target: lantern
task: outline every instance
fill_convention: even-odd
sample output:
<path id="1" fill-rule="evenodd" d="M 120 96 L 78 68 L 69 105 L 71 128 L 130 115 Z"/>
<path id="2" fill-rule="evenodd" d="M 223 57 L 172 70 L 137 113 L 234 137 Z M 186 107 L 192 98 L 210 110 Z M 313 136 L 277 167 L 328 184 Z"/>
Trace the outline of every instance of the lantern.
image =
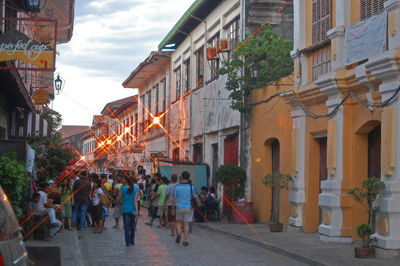
<path id="1" fill-rule="evenodd" d="M 35 12 L 39 12 L 40 10 L 40 0 L 27 0 L 27 4 L 30 11 Z"/>
<path id="2" fill-rule="evenodd" d="M 63 87 L 63 83 L 64 83 L 62 79 L 61 79 L 59 74 L 57 74 L 57 77 L 54 82 L 55 86 L 55 90 L 57 91 L 57 94 L 59 94 Z"/>
<path id="3" fill-rule="evenodd" d="M 254 61 L 250 66 L 250 70 L 251 78 L 254 79 L 258 79 L 260 77 L 261 69 L 261 65 L 257 62 L 259 61 Z"/>

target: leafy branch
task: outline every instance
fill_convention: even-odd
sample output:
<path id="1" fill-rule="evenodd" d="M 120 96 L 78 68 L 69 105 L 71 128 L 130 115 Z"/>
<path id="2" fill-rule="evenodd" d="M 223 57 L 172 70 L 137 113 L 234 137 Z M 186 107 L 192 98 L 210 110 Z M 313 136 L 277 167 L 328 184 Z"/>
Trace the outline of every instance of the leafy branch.
<path id="1" fill-rule="evenodd" d="M 280 80 L 280 79 L 289 75 L 293 72 L 293 62 L 290 56 L 290 52 L 293 46 L 292 41 L 283 39 L 281 35 L 276 34 L 273 30 L 271 26 L 268 25 L 252 37 L 241 42 L 238 47 L 234 52 L 231 59 L 228 59 L 222 62 L 222 66 L 218 73 L 222 75 L 227 75 L 226 89 L 230 92 L 231 108 L 243 112 L 250 112 L 251 107 L 244 104 L 243 99 L 251 95 L 251 91 L 265 86 L 269 83 Z M 254 78 L 251 75 L 251 67 L 254 62 L 257 62 L 260 68 L 258 77 Z"/>

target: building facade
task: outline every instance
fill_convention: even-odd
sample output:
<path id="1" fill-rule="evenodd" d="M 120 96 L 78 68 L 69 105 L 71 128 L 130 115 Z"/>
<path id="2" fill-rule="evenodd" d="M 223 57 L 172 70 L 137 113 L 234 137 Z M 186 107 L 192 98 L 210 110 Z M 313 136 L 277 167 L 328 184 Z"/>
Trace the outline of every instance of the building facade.
<path id="1" fill-rule="evenodd" d="M 347 192 L 352 188 L 361 186 L 362 181 L 370 177 L 380 177 L 386 187 L 375 204 L 379 209 L 375 223 L 376 245 L 385 249 L 400 249 L 400 215 L 397 206 L 400 202 L 397 196 L 400 181 L 399 170 L 399 144 L 395 136 L 399 135 L 399 100 L 397 96 L 399 85 L 398 50 L 399 52 L 400 1 L 394 0 L 383 1 L 347 0 L 317 0 L 301 1 L 294 1 L 295 22 L 294 49 L 292 53 L 294 65 L 295 92 L 305 108 L 293 109 L 292 150 L 293 155 L 292 170 L 296 178 L 289 196 L 292 209 L 289 223 L 294 226 L 301 227 L 307 231 L 317 230 L 323 238 L 344 241 L 356 239 L 356 228 L 359 224 L 368 222 L 368 216 L 363 207 L 354 201 Z M 325 118 L 313 119 L 311 113 L 330 114 Z M 312 213 L 319 209 L 319 214 Z"/>

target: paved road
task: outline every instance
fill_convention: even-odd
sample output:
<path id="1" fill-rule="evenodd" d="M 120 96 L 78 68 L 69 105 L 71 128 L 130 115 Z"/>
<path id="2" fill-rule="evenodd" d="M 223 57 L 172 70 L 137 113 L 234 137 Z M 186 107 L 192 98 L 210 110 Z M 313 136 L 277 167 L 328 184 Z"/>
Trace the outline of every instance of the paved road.
<path id="1" fill-rule="evenodd" d="M 116 229 L 112 229 L 113 221 L 111 214 L 106 223 L 106 228 L 102 234 L 94 234 L 91 229 L 78 232 L 81 259 L 83 265 L 170 265 L 280 265 L 305 265 L 300 262 L 253 245 L 242 242 L 220 233 L 211 231 L 194 225 L 193 232 L 189 238 L 190 245 L 185 248 L 182 244 L 178 245 L 174 242 L 175 238 L 169 235 L 169 229 L 145 226 L 143 222 L 147 221 L 147 217 L 142 216 L 139 221 L 136 237 L 135 246 L 131 247 L 126 247 L 124 243 L 124 237 L 122 228 Z"/>

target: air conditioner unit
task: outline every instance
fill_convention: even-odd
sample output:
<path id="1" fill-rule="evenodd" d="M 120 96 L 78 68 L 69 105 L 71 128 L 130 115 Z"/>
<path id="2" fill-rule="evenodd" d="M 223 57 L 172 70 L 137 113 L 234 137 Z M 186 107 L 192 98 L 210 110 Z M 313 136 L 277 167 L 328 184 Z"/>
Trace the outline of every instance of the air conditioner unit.
<path id="1" fill-rule="evenodd" d="M 218 52 L 229 52 L 230 50 L 230 39 L 221 39 L 217 41 L 217 44 Z"/>
<path id="2" fill-rule="evenodd" d="M 213 60 L 217 60 L 218 58 L 218 51 L 217 47 L 208 47 L 206 51 L 206 56 L 208 61 Z"/>

